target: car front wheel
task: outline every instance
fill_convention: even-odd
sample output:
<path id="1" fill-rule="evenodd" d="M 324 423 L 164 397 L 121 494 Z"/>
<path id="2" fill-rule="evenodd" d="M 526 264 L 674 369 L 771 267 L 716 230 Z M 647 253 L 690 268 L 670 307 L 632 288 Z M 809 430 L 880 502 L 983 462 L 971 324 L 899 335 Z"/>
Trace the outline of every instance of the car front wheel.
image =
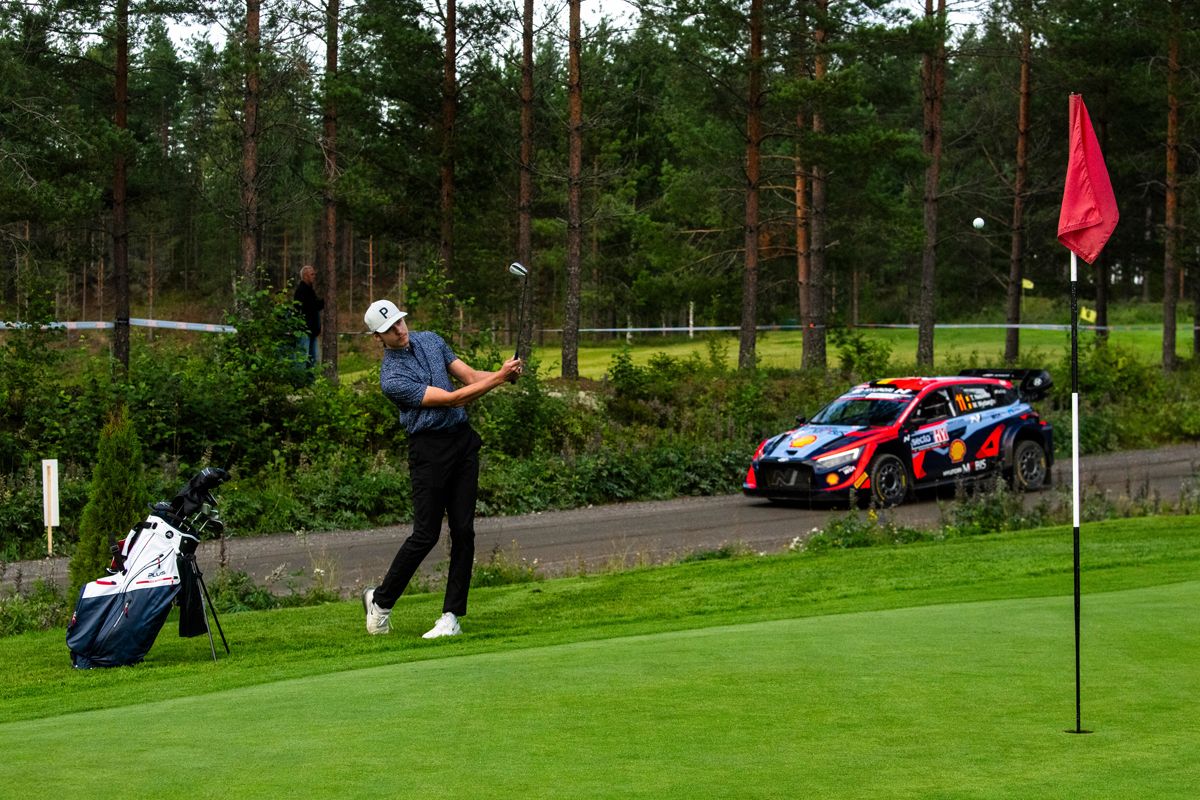
<path id="1" fill-rule="evenodd" d="M 871 484 L 871 497 L 877 506 L 886 507 L 898 505 L 906 499 L 909 493 L 909 474 L 904 464 L 897 456 L 889 454 L 880 454 L 873 459 L 868 468 L 868 473 Z"/>
<path id="2" fill-rule="evenodd" d="M 1012 479 L 1014 488 L 1023 491 L 1035 491 L 1041 489 L 1045 482 L 1047 474 L 1047 459 L 1043 447 L 1037 442 L 1030 440 L 1024 440 L 1017 444 L 1014 451 L 1014 463 Z"/>

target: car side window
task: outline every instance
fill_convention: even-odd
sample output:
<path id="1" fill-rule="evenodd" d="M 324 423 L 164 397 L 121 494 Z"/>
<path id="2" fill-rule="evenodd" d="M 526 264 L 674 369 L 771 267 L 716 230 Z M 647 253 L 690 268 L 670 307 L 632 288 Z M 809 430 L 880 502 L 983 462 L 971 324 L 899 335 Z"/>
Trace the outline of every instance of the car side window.
<path id="1" fill-rule="evenodd" d="M 961 385 L 954 388 L 954 396 L 955 404 L 958 414 L 976 412 L 996 407 L 999 403 L 997 397 L 993 392 L 993 387 L 986 385 Z"/>
<path id="2" fill-rule="evenodd" d="M 921 425 L 946 419 L 954 415 L 949 393 L 946 389 L 938 389 L 933 391 L 920 401 L 912 416 L 912 420 Z"/>

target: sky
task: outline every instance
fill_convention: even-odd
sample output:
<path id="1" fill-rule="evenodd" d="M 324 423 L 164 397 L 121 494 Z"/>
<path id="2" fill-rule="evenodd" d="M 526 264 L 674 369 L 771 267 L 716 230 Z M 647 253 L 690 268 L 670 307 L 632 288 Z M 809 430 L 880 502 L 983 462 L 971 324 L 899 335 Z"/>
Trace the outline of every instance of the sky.
<path id="1" fill-rule="evenodd" d="M 630 0 L 581 0 L 581 19 L 585 27 L 596 24 L 605 15 L 614 20 L 630 19 L 633 15 L 634 3 Z M 207 34 L 209 39 L 218 45 L 225 39 L 220 28 L 201 25 L 187 25 L 175 23 L 169 26 L 170 33 L 174 42 L 178 45 L 185 45 L 188 40 L 194 36 Z M 567 24 L 568 10 L 566 0 L 535 0 L 535 14 L 540 15 L 548 9 L 553 10 L 558 16 L 563 26 Z M 521 4 L 522 0 L 509 0 L 509 2 Z"/>

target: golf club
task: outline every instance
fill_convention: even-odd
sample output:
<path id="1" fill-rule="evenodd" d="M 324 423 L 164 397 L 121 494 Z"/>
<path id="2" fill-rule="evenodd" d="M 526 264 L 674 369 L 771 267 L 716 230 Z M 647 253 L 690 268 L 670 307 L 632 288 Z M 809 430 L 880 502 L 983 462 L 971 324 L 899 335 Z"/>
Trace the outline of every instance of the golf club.
<path id="1" fill-rule="evenodd" d="M 528 270 L 525 266 L 518 262 L 513 262 L 508 266 L 508 271 L 521 279 L 521 283 L 519 309 L 517 320 L 517 343 L 514 358 L 519 358 L 519 353 L 520 341 L 524 326 L 525 303 L 526 287 L 526 279 L 528 274 Z"/>

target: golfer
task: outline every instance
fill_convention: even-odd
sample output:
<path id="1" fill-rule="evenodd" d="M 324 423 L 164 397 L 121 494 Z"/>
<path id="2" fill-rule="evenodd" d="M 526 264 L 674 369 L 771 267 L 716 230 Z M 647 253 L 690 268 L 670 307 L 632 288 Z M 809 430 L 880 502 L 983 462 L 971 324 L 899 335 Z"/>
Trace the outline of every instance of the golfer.
<path id="1" fill-rule="evenodd" d="M 412 534 L 403 542 L 381 584 L 362 592 L 368 634 L 388 634 L 390 611 L 439 537 L 443 515 L 448 517 L 451 550 L 442 616 L 423 637 L 428 639 L 461 634 L 459 618 L 465 615 L 474 559 L 474 516 L 478 485 L 480 437 L 468 424 L 464 406 L 521 373 L 522 360 L 511 358 L 496 372 L 477 371 L 458 358 L 439 335 L 429 331 L 409 332 L 403 317 L 407 315 L 388 299 L 373 302 L 364 315 L 367 328 L 384 347 L 381 369 L 381 391 L 398 406 L 400 420 L 409 434 L 409 461 L 414 517 Z M 463 384 L 455 390 L 450 377 Z"/>

